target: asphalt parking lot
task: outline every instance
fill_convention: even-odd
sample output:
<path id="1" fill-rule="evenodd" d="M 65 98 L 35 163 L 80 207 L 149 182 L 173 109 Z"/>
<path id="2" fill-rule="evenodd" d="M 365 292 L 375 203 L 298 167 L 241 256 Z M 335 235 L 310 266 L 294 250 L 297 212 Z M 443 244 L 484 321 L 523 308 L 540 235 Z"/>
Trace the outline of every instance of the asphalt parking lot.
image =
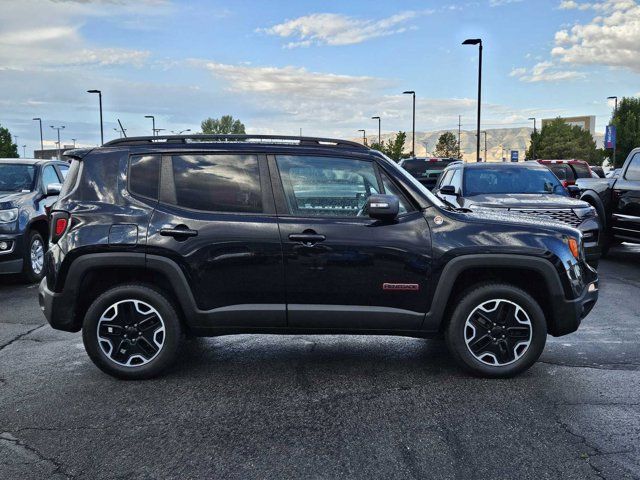
<path id="1" fill-rule="evenodd" d="M 37 303 L 37 288 L 5 280 L 0 285 L 0 479 L 65 478 L 433 478 L 445 479 L 500 478 L 640 478 L 640 247 L 621 246 L 600 264 L 601 294 L 599 302 L 578 333 L 549 341 L 540 362 L 525 374 L 512 380 L 485 380 L 469 377 L 456 368 L 441 342 L 402 338 L 329 336 L 235 336 L 189 341 L 178 365 L 165 377 L 147 382 L 119 382 L 100 372 L 86 356 L 79 334 L 58 333 L 46 325 Z"/>

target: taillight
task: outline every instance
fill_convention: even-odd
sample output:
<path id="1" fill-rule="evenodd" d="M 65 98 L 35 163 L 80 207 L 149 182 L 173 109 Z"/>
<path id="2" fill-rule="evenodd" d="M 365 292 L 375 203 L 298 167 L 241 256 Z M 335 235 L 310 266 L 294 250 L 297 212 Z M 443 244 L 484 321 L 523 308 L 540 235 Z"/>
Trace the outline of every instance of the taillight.
<path id="1" fill-rule="evenodd" d="M 562 185 L 565 189 L 567 188 L 569 184 L 568 185 L 568 181 L 564 180 L 562 181 Z"/>
<path id="2" fill-rule="evenodd" d="M 50 239 L 51 243 L 56 243 L 64 234 L 66 232 L 70 222 L 70 217 L 68 212 L 60 211 L 53 211 L 51 215 L 51 237 Z"/>

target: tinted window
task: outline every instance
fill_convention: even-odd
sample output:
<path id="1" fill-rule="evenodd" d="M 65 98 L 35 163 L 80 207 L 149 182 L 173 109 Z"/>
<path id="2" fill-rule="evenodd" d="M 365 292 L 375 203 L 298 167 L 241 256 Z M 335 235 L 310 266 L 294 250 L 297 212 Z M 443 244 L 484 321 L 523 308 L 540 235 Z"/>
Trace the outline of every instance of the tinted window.
<path id="1" fill-rule="evenodd" d="M 416 177 L 423 177 L 436 178 L 444 168 L 452 162 L 448 161 L 437 161 L 415 160 L 405 160 L 402 165 L 403 168 Z"/>
<path id="2" fill-rule="evenodd" d="M 67 165 L 58 165 L 59 170 L 62 176 L 63 182 L 66 178 L 69 170 L 69 166 Z"/>
<path id="3" fill-rule="evenodd" d="M 402 214 L 406 213 L 409 211 L 414 210 L 406 199 L 406 198 L 400 190 L 385 173 L 381 172 L 380 174 L 384 189 L 386 194 L 395 195 L 399 200 L 399 213 Z"/>
<path id="4" fill-rule="evenodd" d="M 159 177 L 159 172 L 160 156 L 135 156 L 130 158 L 129 181 L 129 188 L 132 193 L 154 199 L 158 199 Z"/>
<path id="5" fill-rule="evenodd" d="M 559 180 L 575 181 L 575 176 L 571 167 L 567 164 L 545 164 L 556 176 Z"/>
<path id="6" fill-rule="evenodd" d="M 262 199 L 258 161 L 256 155 L 182 155 L 171 157 L 175 186 L 175 204 L 187 208 L 206 211 L 256 213 L 262 212 Z"/>
<path id="7" fill-rule="evenodd" d="M 571 165 L 574 169 L 576 173 L 576 178 L 591 178 L 591 173 L 588 166 L 584 164 L 576 163 L 571 164 Z"/>
<path id="8" fill-rule="evenodd" d="M 31 191 L 34 187 L 35 168 L 33 165 L 7 164 L 0 164 L 0 192 L 10 192 Z"/>
<path id="9" fill-rule="evenodd" d="M 529 194 L 552 193 L 566 195 L 566 192 L 555 175 L 547 169 L 541 168 L 506 167 L 475 168 L 466 168 L 464 172 L 464 196 L 470 196 L 484 194 L 497 194 L 518 193 Z"/>
<path id="10" fill-rule="evenodd" d="M 444 172 L 441 177 L 439 183 L 439 187 L 445 186 L 450 184 L 453 174 L 453 170 L 449 170 L 445 172 Z"/>
<path id="11" fill-rule="evenodd" d="M 640 181 L 640 151 L 633 156 L 625 174 L 624 178 L 628 180 Z"/>
<path id="12" fill-rule="evenodd" d="M 55 169 L 52 165 L 49 165 L 44 168 L 42 178 L 42 183 L 45 188 L 50 184 L 61 183 L 61 182 Z"/>
<path id="13" fill-rule="evenodd" d="M 295 215 L 306 216 L 326 216 L 353 217 L 363 214 L 363 209 L 369 196 L 380 192 L 373 164 L 367 161 L 342 159 L 338 158 L 280 156 L 277 161 L 290 212 Z"/>

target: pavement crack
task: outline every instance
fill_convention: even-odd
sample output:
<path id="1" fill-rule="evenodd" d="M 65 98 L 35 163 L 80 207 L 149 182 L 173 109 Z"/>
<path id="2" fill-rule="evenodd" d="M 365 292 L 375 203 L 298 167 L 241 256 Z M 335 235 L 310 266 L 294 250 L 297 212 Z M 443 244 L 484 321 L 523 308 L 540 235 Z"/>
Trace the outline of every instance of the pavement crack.
<path id="1" fill-rule="evenodd" d="M 75 476 L 67 471 L 63 464 L 54 458 L 46 456 L 37 449 L 22 441 L 15 437 L 10 432 L 2 432 L 0 435 L 0 444 L 4 442 L 27 451 L 36 456 L 40 461 L 51 464 L 54 468 L 53 475 L 58 473 L 63 475 L 69 479 L 75 479 Z"/>
<path id="2" fill-rule="evenodd" d="M 611 371 L 636 371 L 640 368 L 640 364 L 630 363 L 611 363 L 603 365 L 570 364 L 567 364 L 545 360 L 538 360 L 538 363 L 569 368 L 580 368 L 600 370 Z"/>
<path id="3" fill-rule="evenodd" d="M 4 350 L 6 348 L 16 342 L 22 339 L 28 335 L 45 326 L 46 325 L 40 325 L 38 326 L 18 335 L 5 344 L 0 345 L 0 351 Z"/>

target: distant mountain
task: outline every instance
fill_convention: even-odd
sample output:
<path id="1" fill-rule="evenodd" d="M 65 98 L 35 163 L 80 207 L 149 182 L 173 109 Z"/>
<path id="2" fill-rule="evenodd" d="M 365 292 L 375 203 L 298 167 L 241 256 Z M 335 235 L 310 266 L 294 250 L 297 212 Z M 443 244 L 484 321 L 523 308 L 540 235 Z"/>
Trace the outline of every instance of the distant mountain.
<path id="1" fill-rule="evenodd" d="M 510 150 L 518 150 L 520 161 L 524 158 L 525 152 L 529 145 L 532 128 L 523 127 L 521 128 L 509 128 L 487 129 L 487 159 L 491 162 L 502 161 L 503 154 L 506 159 L 510 159 Z M 457 130 L 440 130 L 428 132 L 416 132 L 416 156 L 420 157 L 431 156 L 441 134 L 450 131 L 457 136 Z M 461 135 L 461 148 L 464 161 L 476 161 L 476 131 L 462 130 Z M 411 151 L 411 133 L 409 130 L 405 144 L 405 151 Z M 602 148 L 603 140 L 603 134 L 596 134 L 595 138 L 597 146 Z M 480 155 L 484 158 L 485 135 L 481 133 L 481 150 Z M 388 134 L 382 133 L 382 139 L 387 142 L 394 137 L 396 133 Z M 377 135 L 367 135 L 368 144 L 378 141 Z M 361 141 L 361 137 L 353 140 Z"/>

